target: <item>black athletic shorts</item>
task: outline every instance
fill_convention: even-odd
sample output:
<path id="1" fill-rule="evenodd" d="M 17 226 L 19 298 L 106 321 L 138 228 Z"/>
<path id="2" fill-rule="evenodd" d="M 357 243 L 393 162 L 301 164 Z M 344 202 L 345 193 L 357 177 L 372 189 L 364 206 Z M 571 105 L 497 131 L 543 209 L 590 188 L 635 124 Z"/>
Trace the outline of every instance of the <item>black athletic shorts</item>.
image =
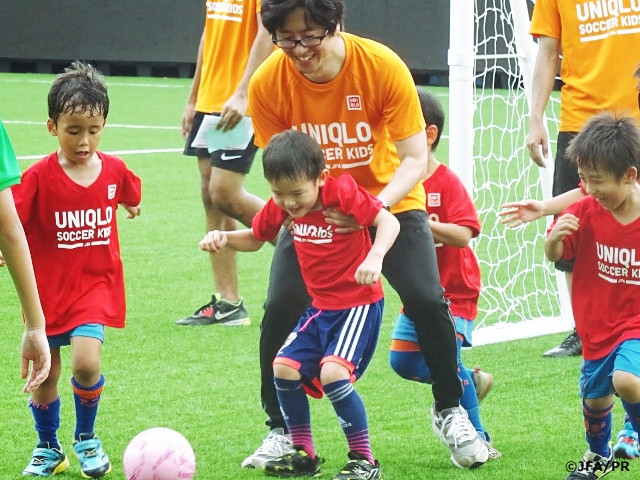
<path id="1" fill-rule="evenodd" d="M 199 158 L 204 158 L 209 157 L 211 166 L 222 169 L 227 170 L 246 175 L 250 170 L 254 158 L 257 150 L 252 138 L 245 150 L 219 150 L 209 153 L 206 148 L 195 148 L 191 146 L 205 115 L 203 112 L 196 112 L 189 135 L 186 142 L 183 154 L 189 156 L 195 156 Z"/>

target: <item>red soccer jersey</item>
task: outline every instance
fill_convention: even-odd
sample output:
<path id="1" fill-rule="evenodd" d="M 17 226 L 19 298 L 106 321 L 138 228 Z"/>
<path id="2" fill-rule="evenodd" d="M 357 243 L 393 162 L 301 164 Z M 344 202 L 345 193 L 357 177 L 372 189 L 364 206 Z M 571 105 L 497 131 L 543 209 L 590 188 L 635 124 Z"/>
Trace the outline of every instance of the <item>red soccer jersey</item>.
<path id="1" fill-rule="evenodd" d="M 340 310 L 376 302 L 383 297 L 381 282 L 368 286 L 356 283 L 355 276 L 356 269 L 362 262 L 371 248 L 371 240 L 366 228 L 353 233 L 343 234 L 334 232 L 335 226 L 326 223 L 322 211 L 313 211 L 301 218 L 295 219 L 293 230 L 294 244 L 304 281 L 315 308 L 330 310 Z M 346 173 L 337 178 L 329 177 L 320 192 L 322 208 L 334 208 L 348 215 L 352 215 L 358 224 L 366 227 L 371 225 L 382 207 L 382 203 L 356 184 L 353 178 Z M 288 214 L 270 199 L 265 206 L 253 219 L 252 226 L 255 237 L 263 242 L 275 239 Z"/>
<path id="2" fill-rule="evenodd" d="M 574 271 L 571 294 L 573 311 L 577 332 L 582 342 L 584 360 L 593 360 L 605 357 L 618 345 L 627 339 L 640 339 L 640 252 L 638 248 L 640 236 L 640 218 L 627 225 L 620 224 L 607 209 L 603 207 L 590 195 L 565 210 L 579 218 L 579 230 L 565 237 L 563 241 L 563 259 L 575 258 Z"/>
<path id="3" fill-rule="evenodd" d="M 39 293 L 46 320 L 46 331 L 49 336 L 60 334 L 86 323 L 99 323 L 106 326 L 122 328 L 125 324 L 125 294 L 123 268 L 120 256 L 116 217 L 118 202 L 137 207 L 141 199 L 141 180 L 129 170 L 120 158 L 102 153 L 98 153 L 102 161 L 102 170 L 95 182 L 86 188 L 76 183 L 63 171 L 55 152 L 35 164 L 25 171 L 20 184 L 13 187 L 17 210 L 24 227 L 30 248 Z"/>
<path id="4" fill-rule="evenodd" d="M 481 275 L 477 259 L 472 249 L 468 246 L 462 248 L 436 243 L 436 249 L 437 259 L 441 283 L 444 289 L 444 297 L 450 301 L 450 308 L 453 315 L 469 320 L 475 320 L 477 313 L 477 306 L 481 285 Z M 430 219 L 442 223 L 450 223 L 468 227 L 472 230 L 474 238 L 480 233 L 480 225 L 475 206 L 463 184 L 454 172 L 442 163 L 431 176 L 424 183 L 427 200 L 426 207 Z"/>

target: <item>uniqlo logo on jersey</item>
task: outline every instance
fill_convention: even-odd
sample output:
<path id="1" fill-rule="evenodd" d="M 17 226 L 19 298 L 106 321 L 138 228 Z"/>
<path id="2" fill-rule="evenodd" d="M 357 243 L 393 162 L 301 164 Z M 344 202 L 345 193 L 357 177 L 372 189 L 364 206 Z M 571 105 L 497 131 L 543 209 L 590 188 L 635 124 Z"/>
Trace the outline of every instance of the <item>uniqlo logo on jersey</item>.
<path id="1" fill-rule="evenodd" d="M 430 207 L 439 207 L 441 206 L 441 202 L 440 193 L 428 193 L 427 198 L 427 206 Z"/>
<path id="2" fill-rule="evenodd" d="M 360 96 L 358 95 L 350 95 L 346 97 L 347 105 L 348 110 L 360 110 L 362 109 L 361 100 Z"/>
<path id="3" fill-rule="evenodd" d="M 112 185 L 108 185 L 108 199 L 110 200 L 114 198 L 116 193 L 116 184 L 110 184 Z"/>

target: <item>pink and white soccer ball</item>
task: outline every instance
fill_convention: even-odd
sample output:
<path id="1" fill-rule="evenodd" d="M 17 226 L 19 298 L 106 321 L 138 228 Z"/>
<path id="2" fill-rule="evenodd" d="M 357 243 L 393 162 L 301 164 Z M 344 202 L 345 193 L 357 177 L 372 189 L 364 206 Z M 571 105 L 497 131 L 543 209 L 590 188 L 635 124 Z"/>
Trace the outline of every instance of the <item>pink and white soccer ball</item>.
<path id="1" fill-rule="evenodd" d="M 144 431 L 138 434 L 131 440 L 124 453 L 123 461 L 124 473 L 127 480 L 191 480 L 194 476 L 196 465 L 194 452 L 190 444 L 183 435 L 169 428 L 155 427 Z"/>

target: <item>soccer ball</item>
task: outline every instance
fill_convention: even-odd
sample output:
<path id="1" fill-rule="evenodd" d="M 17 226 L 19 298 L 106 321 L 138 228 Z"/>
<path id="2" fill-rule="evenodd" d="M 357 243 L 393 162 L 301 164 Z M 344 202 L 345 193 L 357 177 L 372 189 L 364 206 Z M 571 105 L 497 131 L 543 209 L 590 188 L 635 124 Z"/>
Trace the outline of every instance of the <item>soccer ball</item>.
<path id="1" fill-rule="evenodd" d="M 136 435 L 131 441 L 124 452 L 123 461 L 124 473 L 127 480 L 191 480 L 194 476 L 196 465 L 194 452 L 189 442 L 179 433 L 168 428 L 156 427 L 144 431 Z"/>

